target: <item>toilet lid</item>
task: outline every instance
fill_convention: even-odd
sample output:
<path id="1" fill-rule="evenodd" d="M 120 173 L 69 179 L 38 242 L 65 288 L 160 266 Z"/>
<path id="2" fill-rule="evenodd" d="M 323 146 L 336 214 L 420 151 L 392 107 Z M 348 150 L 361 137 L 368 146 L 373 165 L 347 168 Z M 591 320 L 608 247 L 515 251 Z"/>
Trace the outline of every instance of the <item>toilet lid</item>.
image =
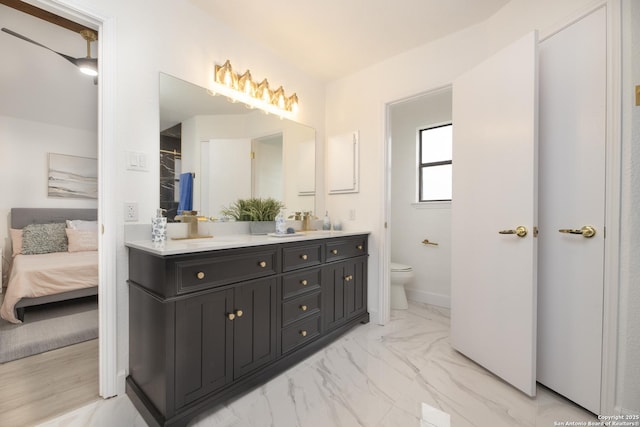
<path id="1" fill-rule="evenodd" d="M 412 267 L 407 265 L 402 264 L 393 262 L 391 262 L 390 265 L 391 271 L 412 271 Z"/>

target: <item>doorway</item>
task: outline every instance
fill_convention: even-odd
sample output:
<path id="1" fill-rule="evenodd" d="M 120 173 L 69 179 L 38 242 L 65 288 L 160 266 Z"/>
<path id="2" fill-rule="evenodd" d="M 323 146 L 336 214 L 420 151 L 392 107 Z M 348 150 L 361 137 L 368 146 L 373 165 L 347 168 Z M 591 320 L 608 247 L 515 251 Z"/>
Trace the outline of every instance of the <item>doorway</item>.
<path id="1" fill-rule="evenodd" d="M 616 328 L 615 312 L 617 305 L 617 256 L 619 244 L 618 232 L 619 228 L 619 220 L 616 214 L 619 210 L 619 192 L 620 186 L 618 174 L 620 170 L 618 148 L 619 142 L 615 133 L 616 125 L 615 108 L 607 110 L 604 117 L 607 122 L 605 155 L 606 163 L 606 169 L 603 178 L 606 197 L 607 214 L 603 224 L 607 231 L 607 238 L 604 244 L 605 255 L 601 260 L 603 271 L 600 275 L 604 281 L 603 293 L 604 297 L 603 316 L 603 341 L 602 378 L 603 382 L 601 386 L 602 395 L 598 403 L 601 413 L 613 413 L 613 393 L 615 386 L 615 358 L 616 350 L 615 345 L 606 345 L 615 340 Z M 392 185 L 389 181 L 392 175 L 389 171 L 393 154 L 390 138 L 391 131 L 388 131 L 387 142 L 387 209 L 385 218 L 389 219 L 392 211 L 390 203 L 393 198 Z M 607 73 L 605 94 L 606 102 L 615 104 L 618 95 L 612 94 L 612 88 L 616 87 L 616 78 Z M 567 24 L 567 27 L 609 3 L 602 2 L 599 6 L 595 6 Z M 384 296 L 386 285 L 381 288 L 381 299 L 383 303 L 380 308 L 384 319 L 384 310 L 388 310 L 388 293 L 385 300 Z M 606 49 L 615 49 L 616 39 L 620 36 L 612 35 L 612 30 L 606 29 L 607 39 L 613 41 L 611 45 L 607 45 Z M 386 242 L 391 242 L 393 238 L 392 220 L 386 231 Z M 566 27 L 561 27 L 555 32 L 549 34 L 542 40 L 546 40 Z M 611 62 L 608 57 L 607 66 L 615 70 L 617 64 Z M 388 283 L 388 277 L 381 273 L 384 283 Z M 580 229 L 580 226 L 566 226 L 567 229 Z M 389 124 L 389 111 L 390 105 L 387 105 L 387 123 Z M 383 261 L 382 270 L 388 264 Z M 389 253 L 390 248 L 384 252 Z"/>

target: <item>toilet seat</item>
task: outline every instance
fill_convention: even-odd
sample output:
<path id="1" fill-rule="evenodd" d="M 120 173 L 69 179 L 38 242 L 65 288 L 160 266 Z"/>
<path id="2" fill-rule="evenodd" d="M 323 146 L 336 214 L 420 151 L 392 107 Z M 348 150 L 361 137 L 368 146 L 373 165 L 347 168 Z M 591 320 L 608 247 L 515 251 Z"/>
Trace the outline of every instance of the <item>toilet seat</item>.
<path id="1" fill-rule="evenodd" d="M 391 262 L 390 265 L 390 271 L 401 272 L 406 272 L 413 271 L 411 266 L 393 262 Z"/>

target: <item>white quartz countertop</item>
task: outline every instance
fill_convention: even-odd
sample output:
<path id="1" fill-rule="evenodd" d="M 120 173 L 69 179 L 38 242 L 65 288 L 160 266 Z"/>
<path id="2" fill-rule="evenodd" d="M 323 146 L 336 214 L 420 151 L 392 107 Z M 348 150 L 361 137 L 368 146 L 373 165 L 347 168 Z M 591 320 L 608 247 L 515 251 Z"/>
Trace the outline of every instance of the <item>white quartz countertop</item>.
<path id="1" fill-rule="evenodd" d="M 267 245 L 289 242 L 296 242 L 341 237 L 369 234 L 369 231 L 308 231 L 278 236 L 270 235 L 251 235 L 247 234 L 227 235 L 216 236 L 209 238 L 186 239 L 176 240 L 169 238 L 164 243 L 154 243 L 150 240 L 140 240 L 128 241 L 124 244 L 128 247 L 139 249 L 144 251 L 162 256 L 202 252 L 226 249 Z"/>

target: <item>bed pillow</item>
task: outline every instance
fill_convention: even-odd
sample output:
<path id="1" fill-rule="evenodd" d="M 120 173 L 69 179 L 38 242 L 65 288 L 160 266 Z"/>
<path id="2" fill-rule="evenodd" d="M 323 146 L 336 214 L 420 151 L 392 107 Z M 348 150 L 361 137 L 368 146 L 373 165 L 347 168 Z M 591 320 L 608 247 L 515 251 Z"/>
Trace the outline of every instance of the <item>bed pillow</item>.
<path id="1" fill-rule="evenodd" d="M 98 236 L 97 231 L 66 228 L 66 232 L 68 239 L 68 251 L 71 252 L 94 251 L 98 251 Z"/>
<path id="2" fill-rule="evenodd" d="M 67 228 L 71 229 L 82 230 L 97 230 L 97 220 L 66 220 Z"/>
<path id="3" fill-rule="evenodd" d="M 66 223 L 51 223 L 49 224 L 30 224 L 23 228 L 23 237 L 22 254 L 41 254 L 57 252 L 64 252 L 68 251 L 68 243 L 65 231 L 66 227 Z"/>
<path id="4" fill-rule="evenodd" d="M 12 244 L 12 255 L 15 256 L 22 253 L 22 249 L 23 231 L 22 229 L 15 229 L 11 228 L 10 231 L 11 240 Z"/>

